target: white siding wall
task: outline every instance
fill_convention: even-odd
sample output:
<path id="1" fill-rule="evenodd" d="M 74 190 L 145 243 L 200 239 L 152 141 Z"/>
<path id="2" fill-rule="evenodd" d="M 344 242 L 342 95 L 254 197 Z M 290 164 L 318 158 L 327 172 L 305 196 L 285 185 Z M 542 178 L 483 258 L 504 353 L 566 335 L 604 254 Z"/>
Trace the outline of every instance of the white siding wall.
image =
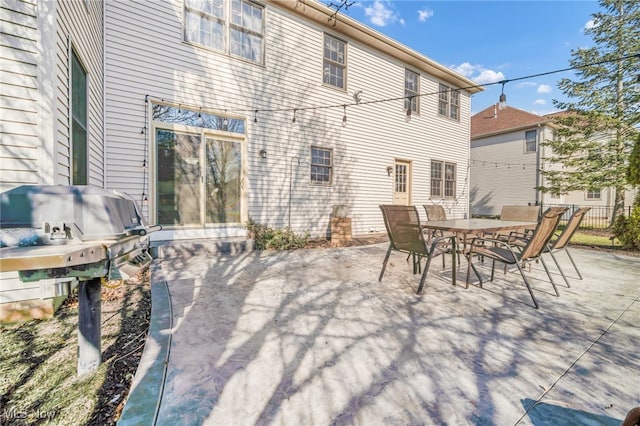
<path id="1" fill-rule="evenodd" d="M 21 1 L 1 0 L 2 28 L 0 35 L 0 182 L 0 192 L 23 183 L 38 183 L 40 179 L 38 169 L 39 148 L 38 143 L 38 29 L 36 1 Z"/>
<path id="2" fill-rule="evenodd" d="M 100 1 L 63 1 L 57 3 L 56 23 L 57 27 L 55 38 L 57 56 L 55 67 L 57 79 L 56 91 L 57 107 L 56 112 L 55 183 L 66 185 L 71 184 L 70 112 L 70 71 L 70 48 L 74 49 L 87 74 L 88 96 L 88 185 L 104 187 L 103 107 L 104 103 L 103 88 L 103 13 L 104 2 Z"/>
<path id="3" fill-rule="evenodd" d="M 103 120 L 102 13 L 102 1 L 70 1 L 0 0 L 2 27 L 0 40 L 0 192 L 24 184 L 69 184 L 70 155 L 69 140 L 69 57 L 67 37 L 71 40 L 88 73 L 89 87 L 89 184 L 103 186 Z M 58 280 L 44 280 L 32 283 L 22 283 L 14 272 L 0 274 L 0 304 L 23 300 L 60 296 Z"/>
<path id="4" fill-rule="evenodd" d="M 248 214 L 257 221 L 278 227 L 286 226 L 288 221 L 289 173 L 293 156 L 303 159 L 303 164 L 293 166 L 293 184 L 291 224 L 296 231 L 309 230 L 315 235 L 326 235 L 332 204 L 350 205 L 354 234 L 362 234 L 374 229 L 385 231 L 378 205 L 392 202 L 393 178 L 387 176 L 386 168 L 397 158 L 413 161 L 413 204 L 429 203 L 430 160 L 435 159 L 458 162 L 458 200 L 445 200 L 451 216 L 463 217 L 468 203 L 466 180 L 469 151 L 469 95 L 461 94 L 461 121 L 457 122 L 438 117 L 436 95 L 421 98 L 421 113 L 406 124 L 402 100 L 348 107 L 348 127 L 341 127 L 343 107 L 297 111 L 295 124 L 291 122 L 291 112 L 263 112 L 268 109 L 287 109 L 318 105 L 339 105 L 353 102 L 352 93 L 363 89 L 363 102 L 404 96 L 404 64 L 328 29 L 329 33 L 348 41 L 348 92 L 322 86 L 322 56 L 323 28 L 276 8 L 266 6 L 266 66 L 255 65 L 182 42 L 182 2 L 106 2 L 107 48 L 107 92 L 108 187 L 125 191 L 141 199 L 145 177 L 142 166 L 146 137 L 140 131 L 145 125 L 145 96 L 247 116 L 247 164 Z M 332 186 L 316 186 L 309 183 L 310 145 L 333 148 L 335 168 Z M 438 92 L 438 81 L 422 74 L 421 92 Z M 260 149 L 267 149 L 267 159 L 258 158 Z M 257 123 L 253 123 L 254 109 L 260 110 Z"/>
<path id="5" fill-rule="evenodd" d="M 482 215 L 499 215 L 503 205 L 525 205 L 536 202 L 536 153 L 524 153 L 525 135 L 525 130 L 517 131 L 471 141 L 471 195 L 472 213 Z"/>

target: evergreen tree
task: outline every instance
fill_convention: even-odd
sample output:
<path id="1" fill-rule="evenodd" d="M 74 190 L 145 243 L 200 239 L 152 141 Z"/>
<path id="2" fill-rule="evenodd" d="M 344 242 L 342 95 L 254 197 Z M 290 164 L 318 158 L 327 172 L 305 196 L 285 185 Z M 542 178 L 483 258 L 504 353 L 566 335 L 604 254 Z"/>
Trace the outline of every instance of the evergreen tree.
<path id="1" fill-rule="evenodd" d="M 542 170 L 546 182 L 541 191 L 563 194 L 575 190 L 599 190 L 610 187 L 615 190 L 615 203 L 612 221 L 623 212 L 628 161 L 640 118 L 640 92 L 637 87 L 640 73 L 640 3 L 636 0 L 599 0 L 603 11 L 593 14 L 593 25 L 584 31 L 594 40 L 594 47 L 572 50 L 569 62 L 575 73 L 575 80 L 568 78 L 561 79 L 557 85 L 570 100 L 566 102 L 554 101 L 554 105 L 564 112 L 553 116 L 557 128 L 555 140 L 545 142 L 553 149 L 553 155 L 544 160 L 563 165 L 562 169 Z"/>
<path id="2" fill-rule="evenodd" d="M 629 166 L 627 172 L 627 183 L 634 186 L 640 186 L 640 132 L 638 132 L 635 143 L 629 158 Z M 640 91 L 640 88 L 637 89 Z"/>

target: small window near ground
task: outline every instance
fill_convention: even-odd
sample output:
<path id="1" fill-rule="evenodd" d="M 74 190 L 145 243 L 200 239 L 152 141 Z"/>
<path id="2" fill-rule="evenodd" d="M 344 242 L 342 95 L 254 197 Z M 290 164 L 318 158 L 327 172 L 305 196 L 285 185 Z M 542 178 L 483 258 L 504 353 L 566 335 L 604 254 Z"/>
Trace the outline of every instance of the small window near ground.
<path id="1" fill-rule="evenodd" d="M 330 184 L 332 180 L 332 170 L 333 166 L 332 161 L 332 150 L 315 147 L 311 147 L 311 158 L 310 181 L 315 184 Z"/>
<path id="2" fill-rule="evenodd" d="M 586 193 L 586 199 L 589 200 L 600 200 L 601 198 L 601 190 L 599 189 L 595 190 L 588 190 Z"/>
<path id="3" fill-rule="evenodd" d="M 323 83 L 342 89 L 346 89 L 346 42 L 326 34 L 324 36 L 323 61 Z"/>
<path id="4" fill-rule="evenodd" d="M 434 160 L 431 160 L 431 182 L 430 186 L 432 198 L 455 198 L 456 194 L 457 171 L 457 167 L 456 163 L 452 163 Z"/>
<path id="5" fill-rule="evenodd" d="M 419 113 L 419 97 L 417 96 L 419 93 L 419 74 L 416 73 L 407 69 L 405 71 L 405 96 L 404 107 L 405 111 L 410 109 L 414 113 Z"/>
<path id="6" fill-rule="evenodd" d="M 537 131 L 535 130 L 525 131 L 525 153 L 532 153 L 536 152 L 537 146 Z"/>

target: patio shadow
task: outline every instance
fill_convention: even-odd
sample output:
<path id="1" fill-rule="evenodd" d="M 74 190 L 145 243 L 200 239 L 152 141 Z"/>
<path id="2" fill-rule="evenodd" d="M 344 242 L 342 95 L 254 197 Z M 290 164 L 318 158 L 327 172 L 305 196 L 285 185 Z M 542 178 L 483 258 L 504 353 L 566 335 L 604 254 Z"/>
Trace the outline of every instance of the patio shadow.
<path id="1" fill-rule="evenodd" d="M 623 420 L 575 409 L 570 407 L 543 402 L 538 402 L 528 398 L 520 400 L 534 426 L 542 426 L 547 425 L 551 426 L 564 425 L 587 425 L 620 426 Z"/>

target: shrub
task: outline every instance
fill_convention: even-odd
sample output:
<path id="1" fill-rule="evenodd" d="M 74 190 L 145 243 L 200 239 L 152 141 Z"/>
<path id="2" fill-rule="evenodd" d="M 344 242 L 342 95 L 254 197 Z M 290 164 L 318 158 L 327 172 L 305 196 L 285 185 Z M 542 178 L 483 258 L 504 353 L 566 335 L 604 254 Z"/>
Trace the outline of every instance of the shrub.
<path id="1" fill-rule="evenodd" d="M 635 200 L 629 218 L 622 215 L 617 218 L 613 226 L 613 233 L 621 242 L 625 249 L 640 250 L 640 194 Z"/>
<path id="2" fill-rule="evenodd" d="M 249 232 L 249 236 L 254 240 L 256 249 L 263 250 L 271 249 L 280 250 L 288 250 L 305 247 L 309 239 L 309 231 L 301 235 L 294 233 L 291 229 L 287 228 L 281 229 L 275 229 L 266 225 L 256 223 L 253 219 L 249 219 L 246 226 Z"/>

